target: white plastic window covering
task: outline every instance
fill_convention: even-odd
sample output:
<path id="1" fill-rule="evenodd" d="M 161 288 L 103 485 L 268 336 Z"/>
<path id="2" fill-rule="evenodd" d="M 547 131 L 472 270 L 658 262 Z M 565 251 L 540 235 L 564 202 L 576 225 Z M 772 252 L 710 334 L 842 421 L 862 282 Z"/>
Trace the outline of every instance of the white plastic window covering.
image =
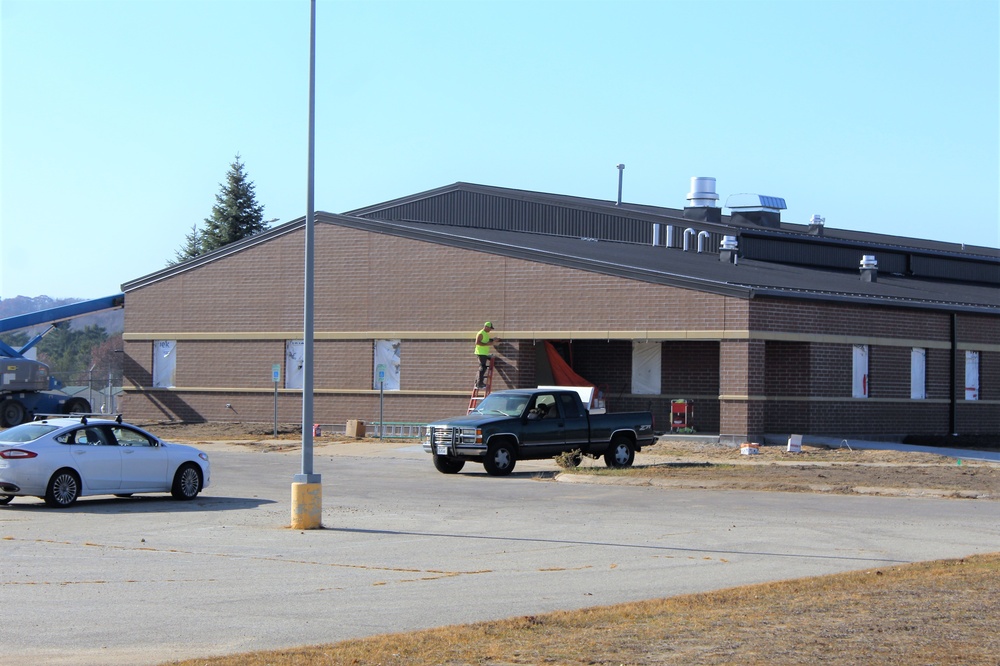
<path id="1" fill-rule="evenodd" d="M 644 342 L 634 341 L 632 359 L 632 394 L 661 394 L 661 365 L 662 343 L 658 342 Z"/>
<path id="2" fill-rule="evenodd" d="M 966 351 L 965 376 L 965 400 L 979 400 L 980 379 L 979 372 L 979 352 L 975 351 Z"/>
<path id="3" fill-rule="evenodd" d="M 926 349 L 920 348 L 912 348 L 911 353 L 911 377 L 910 398 L 919 400 L 926 399 Z"/>
<path id="4" fill-rule="evenodd" d="M 853 345 L 853 366 L 852 397 L 857 398 L 867 398 L 869 394 L 868 369 L 868 345 Z"/>
<path id="5" fill-rule="evenodd" d="M 287 340 L 285 352 L 285 389 L 302 389 L 304 385 L 304 340 Z"/>
<path id="6" fill-rule="evenodd" d="M 400 390 L 400 340 L 376 340 L 374 346 L 373 389 L 392 390 Z M 379 370 L 379 365 L 384 366 L 384 377 L 380 387 Z"/>
<path id="7" fill-rule="evenodd" d="M 153 370 L 152 375 L 153 387 L 160 388 L 175 388 L 176 368 L 176 340 L 158 340 L 153 342 Z"/>

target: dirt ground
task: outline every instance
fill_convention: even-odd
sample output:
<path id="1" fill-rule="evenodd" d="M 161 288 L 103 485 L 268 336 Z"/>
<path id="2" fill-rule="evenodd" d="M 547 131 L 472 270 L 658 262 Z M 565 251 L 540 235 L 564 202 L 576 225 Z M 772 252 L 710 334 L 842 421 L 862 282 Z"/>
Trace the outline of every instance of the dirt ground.
<path id="1" fill-rule="evenodd" d="M 928 496 L 962 499 L 1000 500 L 1000 464 L 965 460 L 958 456 L 944 456 L 930 453 L 824 447 L 804 445 L 800 453 L 788 453 L 785 446 L 761 446 L 757 455 L 745 455 L 737 448 L 702 441 L 661 438 L 657 444 L 642 451 L 637 457 L 634 467 L 625 471 L 608 470 L 602 460 L 585 459 L 579 469 L 566 471 L 560 480 L 646 484 L 664 486 L 794 492 Z M 160 424 L 143 424 L 168 440 L 197 444 L 225 442 L 267 450 L 293 448 L 302 440 L 297 426 L 279 425 L 277 440 L 272 424 L 211 423 L 195 424 Z M 341 434 L 314 437 L 316 450 L 350 441 L 363 452 L 365 445 L 376 447 L 414 445 L 415 439 L 348 439 Z"/>

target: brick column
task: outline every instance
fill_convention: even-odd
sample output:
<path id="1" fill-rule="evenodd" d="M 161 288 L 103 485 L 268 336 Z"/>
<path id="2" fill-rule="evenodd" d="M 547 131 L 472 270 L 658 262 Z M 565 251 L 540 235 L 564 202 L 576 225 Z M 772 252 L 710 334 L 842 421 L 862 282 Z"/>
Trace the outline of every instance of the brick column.
<path id="1" fill-rule="evenodd" d="M 764 434 L 765 356 L 765 341 L 743 340 L 722 340 L 720 344 L 719 364 L 720 368 L 720 442 L 738 444 L 744 441 L 761 441 Z"/>

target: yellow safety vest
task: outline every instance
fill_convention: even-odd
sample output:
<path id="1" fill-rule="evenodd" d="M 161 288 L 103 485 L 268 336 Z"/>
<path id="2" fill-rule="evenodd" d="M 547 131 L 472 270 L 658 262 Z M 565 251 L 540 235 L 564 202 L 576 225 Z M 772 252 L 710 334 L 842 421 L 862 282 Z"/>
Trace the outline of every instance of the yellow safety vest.
<path id="1" fill-rule="evenodd" d="M 489 345 L 481 344 L 477 344 L 475 347 L 475 355 L 483 356 L 491 354 Z M 489 342 L 491 338 L 488 332 L 484 328 L 479 331 L 482 342 Z"/>

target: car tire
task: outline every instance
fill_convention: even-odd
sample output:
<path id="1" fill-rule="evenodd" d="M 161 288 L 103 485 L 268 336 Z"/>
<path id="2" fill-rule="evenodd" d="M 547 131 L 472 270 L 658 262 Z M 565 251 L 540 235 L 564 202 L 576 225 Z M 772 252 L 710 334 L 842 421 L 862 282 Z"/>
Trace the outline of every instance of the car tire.
<path id="1" fill-rule="evenodd" d="M 26 411 L 22 403 L 15 399 L 7 399 L 0 403 L 0 427 L 13 427 L 25 422 L 26 418 Z"/>
<path id="2" fill-rule="evenodd" d="M 185 501 L 194 499 L 200 491 L 202 483 L 201 474 L 197 466 L 192 463 L 185 463 L 176 472 L 173 483 L 171 493 L 174 498 L 180 500 Z"/>
<path id="3" fill-rule="evenodd" d="M 609 449 L 605 455 L 605 463 L 610 468 L 625 468 L 629 467 L 633 464 L 635 455 L 635 448 L 631 439 L 624 435 L 617 435 L 612 438 Z"/>
<path id="4" fill-rule="evenodd" d="M 436 469 L 443 474 L 455 474 L 462 470 L 466 462 L 463 460 L 434 454 L 433 458 L 433 462 Z"/>
<path id="5" fill-rule="evenodd" d="M 91 412 L 91 405 L 87 400 L 80 398 L 72 398 L 63 405 L 64 414 L 70 414 L 77 413 L 86 414 Z"/>
<path id="6" fill-rule="evenodd" d="M 484 467 L 487 473 L 492 476 L 504 476 L 508 475 L 513 471 L 517 459 L 516 450 L 513 444 L 505 441 L 497 443 L 491 443 L 488 447 L 486 456 L 483 462 Z"/>
<path id="7" fill-rule="evenodd" d="M 0 495 L 0 506 L 9 504 L 15 497 L 12 495 Z"/>
<path id="8" fill-rule="evenodd" d="M 47 505 L 58 508 L 67 508 L 76 502 L 80 495 L 81 482 L 77 473 L 70 469 L 60 469 L 55 472 L 48 483 L 44 500 Z"/>

